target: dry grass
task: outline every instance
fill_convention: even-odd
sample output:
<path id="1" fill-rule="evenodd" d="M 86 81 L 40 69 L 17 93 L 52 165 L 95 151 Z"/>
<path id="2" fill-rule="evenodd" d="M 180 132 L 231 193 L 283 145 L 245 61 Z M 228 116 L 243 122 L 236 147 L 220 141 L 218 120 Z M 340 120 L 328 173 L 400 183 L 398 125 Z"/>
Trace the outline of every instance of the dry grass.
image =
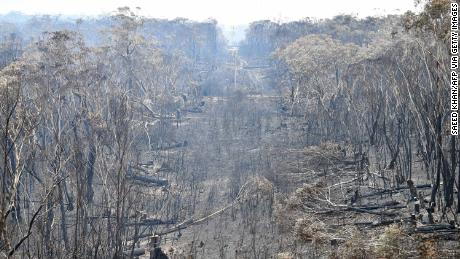
<path id="1" fill-rule="evenodd" d="M 313 211 L 317 210 L 324 209 L 324 207 L 328 205 L 325 201 L 325 185 L 322 181 L 314 184 L 305 184 L 301 187 L 296 189 L 295 193 L 289 199 L 287 203 L 288 207 L 292 209 L 301 208 Z"/>
<path id="2" fill-rule="evenodd" d="M 316 244 L 322 244 L 327 242 L 330 240 L 330 236 L 327 232 L 326 225 L 321 221 L 312 217 L 307 218 L 302 218 L 297 220 L 295 224 L 294 231 L 297 238 L 300 242 L 307 243 L 312 242 Z"/>
<path id="3" fill-rule="evenodd" d="M 276 257 L 276 259 L 294 259 L 296 258 L 294 254 L 290 252 L 281 252 L 283 253 L 278 253 Z"/>
<path id="4" fill-rule="evenodd" d="M 417 246 L 417 250 L 419 254 L 420 258 L 438 258 L 439 254 L 439 250 L 437 241 L 432 239 L 426 239 L 421 241 L 420 241 Z"/>
<path id="5" fill-rule="evenodd" d="M 369 237 L 365 235 L 362 231 L 360 231 L 356 228 L 352 228 L 349 232 L 351 238 L 346 241 L 342 244 L 340 246 L 338 250 L 338 258 L 358 259 L 371 258 L 375 257 L 372 247 L 370 247 Z"/>
<path id="6" fill-rule="evenodd" d="M 383 234 L 380 236 L 376 246 L 376 253 L 379 258 L 404 258 L 408 255 L 407 246 L 405 246 L 406 241 L 409 237 L 399 225 L 393 224 L 386 228 Z"/>
<path id="7" fill-rule="evenodd" d="M 306 159 L 307 159 L 306 163 L 311 166 L 317 167 L 324 166 L 331 166 L 344 159 L 345 157 L 344 149 L 338 144 L 328 142 L 320 144 L 319 146 L 314 146 L 304 149 L 304 154 Z"/>

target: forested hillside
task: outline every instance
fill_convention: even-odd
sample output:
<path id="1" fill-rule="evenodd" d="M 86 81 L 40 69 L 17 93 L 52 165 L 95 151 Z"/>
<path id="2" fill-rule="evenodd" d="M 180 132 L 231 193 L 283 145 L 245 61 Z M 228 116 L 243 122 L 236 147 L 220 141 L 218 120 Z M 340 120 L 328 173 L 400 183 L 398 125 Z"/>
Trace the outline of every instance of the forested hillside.
<path id="1" fill-rule="evenodd" d="M 0 258 L 377 258 L 456 258 L 460 257 L 459 228 L 460 202 L 460 142 L 450 132 L 450 40 L 450 0 L 419 1 L 423 12 L 360 19 L 348 14 L 328 19 L 307 19 L 292 22 L 257 21 L 249 24 L 244 41 L 230 48 L 216 20 L 197 22 L 181 18 L 166 20 L 143 17 L 135 10 L 124 7 L 109 15 L 97 18 L 86 17 L 30 16 L 15 13 L 0 17 Z"/>

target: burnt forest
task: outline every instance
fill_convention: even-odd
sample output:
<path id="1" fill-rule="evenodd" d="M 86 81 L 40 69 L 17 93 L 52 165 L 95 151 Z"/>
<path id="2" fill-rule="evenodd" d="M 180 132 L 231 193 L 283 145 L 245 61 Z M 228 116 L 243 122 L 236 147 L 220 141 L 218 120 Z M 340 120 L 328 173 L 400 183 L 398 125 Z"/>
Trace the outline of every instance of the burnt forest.
<path id="1" fill-rule="evenodd" d="M 452 0 L 423 0 L 417 1 L 418 11 L 364 17 L 342 14 L 327 18 L 305 18 L 291 21 L 257 20 L 235 30 L 241 33 L 239 40 L 230 40 L 228 31 L 215 18 L 199 21 L 187 18 L 155 18 L 142 15 L 140 8 L 121 7 L 101 16 L 68 17 L 50 14 L 32 15 L 15 12 L 0 14 L 0 258 L 93 258 L 188 259 L 407 258 L 460 258 L 460 141 L 452 134 L 451 85 L 451 34 Z"/>

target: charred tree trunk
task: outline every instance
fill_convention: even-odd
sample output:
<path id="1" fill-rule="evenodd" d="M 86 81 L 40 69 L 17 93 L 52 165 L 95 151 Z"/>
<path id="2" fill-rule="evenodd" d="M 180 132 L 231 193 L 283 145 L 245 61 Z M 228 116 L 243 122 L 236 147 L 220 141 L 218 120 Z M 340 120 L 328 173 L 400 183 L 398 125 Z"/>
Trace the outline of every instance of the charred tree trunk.
<path id="1" fill-rule="evenodd" d="M 86 175 L 86 202 L 90 205 L 93 201 L 94 192 L 93 189 L 94 167 L 94 166 L 96 158 L 96 147 L 93 141 L 89 145 L 88 158 L 87 168 Z"/>
<path id="2" fill-rule="evenodd" d="M 64 201 L 65 199 L 64 192 L 62 189 L 61 185 L 60 184 L 58 190 L 60 194 L 60 203 L 61 223 L 61 231 L 64 244 L 66 251 L 69 251 L 70 248 L 69 243 L 67 231 L 66 214 L 66 210 Z"/>
<path id="3" fill-rule="evenodd" d="M 442 153 L 442 137 L 441 133 L 442 125 L 442 119 L 441 115 L 438 115 L 436 119 L 436 124 L 435 126 L 437 139 L 436 137 L 436 157 L 437 161 L 436 174 L 436 179 L 432 189 L 430 200 L 430 209 L 433 213 L 436 205 L 436 197 L 437 193 L 440 183 L 441 174 L 442 166 L 442 157 L 441 159 Z"/>

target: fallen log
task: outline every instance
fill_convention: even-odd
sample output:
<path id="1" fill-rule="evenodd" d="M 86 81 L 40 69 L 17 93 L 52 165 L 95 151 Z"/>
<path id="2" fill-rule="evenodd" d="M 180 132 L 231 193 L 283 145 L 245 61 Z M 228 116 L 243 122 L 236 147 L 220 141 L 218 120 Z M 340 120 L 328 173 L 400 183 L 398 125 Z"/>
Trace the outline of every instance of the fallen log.
<path id="1" fill-rule="evenodd" d="M 357 226 L 364 225 L 364 226 L 367 225 L 372 225 L 373 222 L 353 222 L 349 223 L 335 224 L 330 225 L 330 226 L 335 228 L 336 227 L 340 227 L 353 225 Z"/>
<path id="2" fill-rule="evenodd" d="M 422 233 L 445 232 L 456 232 L 460 230 L 458 229 L 457 229 L 453 226 L 449 224 L 429 224 L 431 225 L 426 225 L 418 227 L 414 230 L 415 232 Z"/>
<path id="3" fill-rule="evenodd" d="M 127 177 L 130 180 L 139 182 L 143 183 L 152 184 L 158 186 L 164 186 L 168 185 L 168 180 L 166 179 L 155 177 L 148 176 L 146 175 L 142 175 L 128 174 Z"/>
<path id="4" fill-rule="evenodd" d="M 375 221 L 371 223 L 372 227 L 384 226 L 394 224 L 392 223 L 400 222 L 400 219 L 395 219 L 391 220 L 387 220 Z"/>
<path id="5" fill-rule="evenodd" d="M 146 226 L 163 225 L 167 225 L 173 224 L 177 223 L 173 220 L 166 220 L 166 221 L 158 219 L 146 219 L 139 222 L 134 222 L 123 224 L 126 226 Z"/>
<path id="6" fill-rule="evenodd" d="M 355 208 L 357 208 L 371 210 L 382 208 L 387 208 L 391 209 L 396 208 L 406 208 L 406 206 L 404 205 L 400 205 L 400 203 L 396 201 L 391 201 L 381 204 L 375 204 L 363 205 Z"/>
<path id="7" fill-rule="evenodd" d="M 356 208 L 367 210 L 373 210 L 382 208 L 387 209 L 403 209 L 408 207 L 405 205 L 381 205 L 379 206 L 363 207 L 358 207 Z"/>
<path id="8" fill-rule="evenodd" d="M 400 213 L 395 212 L 381 211 L 374 211 L 363 209 L 358 208 L 354 207 L 350 207 L 347 209 L 355 212 L 371 214 L 376 215 L 393 216 L 395 216 L 399 214 Z"/>
<path id="9" fill-rule="evenodd" d="M 392 189 L 386 189 L 380 190 L 376 192 L 362 195 L 358 196 L 361 198 L 364 198 L 381 195 L 388 194 L 396 193 L 409 189 L 409 186 L 403 186 L 405 187 L 400 187 Z M 431 188 L 431 184 L 423 184 L 421 185 L 417 185 L 416 187 L 417 189 L 422 188 Z"/>
<path id="10" fill-rule="evenodd" d="M 342 205 L 337 209 L 330 210 L 326 211 L 318 212 L 318 214 L 327 214 L 337 212 L 348 211 L 352 211 L 362 213 L 366 213 L 376 215 L 394 216 L 398 214 L 397 212 L 381 211 L 373 211 L 373 210 L 382 208 L 387 209 L 400 209 L 408 207 L 405 205 L 399 205 L 399 202 L 395 201 L 391 201 L 383 204 L 376 204 L 364 206 L 356 207 Z"/>
<path id="11" fill-rule="evenodd" d="M 389 225 L 400 222 L 408 221 L 412 218 L 408 217 L 404 217 L 406 218 L 399 218 L 384 220 L 376 221 L 356 222 L 339 224 L 333 225 L 333 226 L 337 227 L 350 225 L 361 226 L 366 226 L 375 227 Z"/>
<path id="12" fill-rule="evenodd" d="M 406 221 L 410 220 L 410 217 L 406 217 L 408 218 L 401 218 L 385 220 L 375 221 L 372 223 L 372 227 L 384 226 L 393 224 L 399 222 Z"/>
<path id="13" fill-rule="evenodd" d="M 395 216 L 399 214 L 400 213 L 389 211 L 375 211 L 363 209 L 355 207 L 347 207 L 347 208 L 331 210 L 325 211 L 317 212 L 317 214 L 328 214 L 341 212 L 346 211 L 351 211 L 359 213 L 365 213 L 374 215 L 385 216 Z"/>
<path id="14" fill-rule="evenodd" d="M 131 256 L 131 252 L 132 254 L 132 256 L 140 256 L 145 254 L 145 249 L 141 248 L 135 248 L 132 250 L 133 249 L 123 251 L 123 255 L 126 256 Z"/>
<path id="15" fill-rule="evenodd" d="M 340 182 L 332 185 L 327 188 L 331 188 L 337 186 L 341 186 L 347 184 L 353 183 L 353 182 L 358 180 L 358 178 L 355 178 L 344 182 Z"/>
<path id="16" fill-rule="evenodd" d="M 243 193 L 250 181 L 247 181 L 240 189 L 237 196 L 233 201 L 233 202 L 225 206 L 210 214 L 199 219 L 191 218 L 187 220 L 180 223 L 172 228 L 171 229 L 160 232 L 154 233 L 157 235 L 161 236 L 169 234 L 175 232 L 179 231 L 193 225 L 197 225 L 206 222 L 214 217 L 223 213 L 237 204 L 241 202 L 241 200 Z"/>
<path id="17" fill-rule="evenodd" d="M 434 238 L 443 240 L 448 241 L 456 241 L 460 240 L 460 236 L 459 234 L 460 232 L 450 232 L 444 233 L 446 232 L 442 232 L 440 233 L 430 233 L 429 235 L 425 235 L 420 238 L 424 239 L 428 239 L 432 240 Z M 426 234 L 428 233 L 424 233 L 422 234 Z"/>

